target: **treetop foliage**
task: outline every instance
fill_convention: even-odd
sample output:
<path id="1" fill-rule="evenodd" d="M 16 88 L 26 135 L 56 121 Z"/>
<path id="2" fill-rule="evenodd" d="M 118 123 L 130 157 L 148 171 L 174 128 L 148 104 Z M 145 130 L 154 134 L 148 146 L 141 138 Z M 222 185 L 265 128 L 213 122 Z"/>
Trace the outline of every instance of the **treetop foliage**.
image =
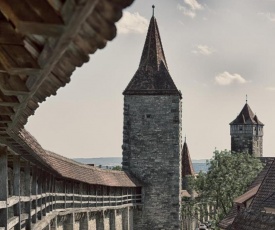
<path id="1" fill-rule="evenodd" d="M 245 153 L 233 153 L 229 151 L 226 150 L 222 151 L 215 151 L 213 157 L 207 162 L 208 168 L 208 172 L 206 173 L 200 172 L 196 178 L 189 178 L 189 184 L 192 190 L 195 190 L 199 195 L 198 202 L 209 203 L 214 204 L 218 214 L 218 219 L 223 218 L 229 211 L 233 205 L 233 200 L 237 197 L 245 193 L 249 186 L 263 168 L 261 161 L 257 158 Z"/>

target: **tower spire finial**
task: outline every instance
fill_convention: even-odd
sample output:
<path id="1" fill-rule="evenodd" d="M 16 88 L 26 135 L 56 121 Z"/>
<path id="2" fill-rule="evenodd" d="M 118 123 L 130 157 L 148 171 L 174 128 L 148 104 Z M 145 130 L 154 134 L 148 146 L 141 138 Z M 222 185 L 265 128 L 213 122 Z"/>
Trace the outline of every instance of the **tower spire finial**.
<path id="1" fill-rule="evenodd" d="M 248 101 L 247 93 L 246 95 L 246 105 L 247 103 L 247 99 Z"/>
<path id="2" fill-rule="evenodd" d="M 153 9 L 152 14 L 153 18 L 154 17 L 154 13 L 155 5 L 152 5 L 152 11 Z"/>
<path id="3" fill-rule="evenodd" d="M 185 135 L 185 144 L 186 142 L 186 133 Z"/>

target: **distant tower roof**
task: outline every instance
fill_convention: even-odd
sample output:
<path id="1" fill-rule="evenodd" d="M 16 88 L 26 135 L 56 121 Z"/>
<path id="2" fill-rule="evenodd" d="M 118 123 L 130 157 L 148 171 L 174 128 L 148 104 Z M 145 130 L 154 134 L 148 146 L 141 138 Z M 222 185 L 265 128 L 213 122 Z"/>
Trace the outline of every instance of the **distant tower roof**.
<path id="1" fill-rule="evenodd" d="M 181 95 L 174 83 L 169 73 L 168 68 L 163 49 L 160 36 L 156 19 L 154 16 L 154 10 L 153 15 L 150 22 L 141 58 L 139 66 L 134 76 L 128 85 L 123 93 L 125 95 Z"/>
<path id="2" fill-rule="evenodd" d="M 250 107 L 246 101 L 246 103 L 240 113 L 235 120 L 233 120 L 230 124 L 230 125 L 237 124 L 253 124 L 264 125 L 263 123 L 259 121 L 258 117 L 253 113 Z"/>
<path id="3" fill-rule="evenodd" d="M 195 174 L 192 162 L 190 156 L 188 147 L 186 141 L 186 137 L 185 140 L 182 151 L 182 178 L 184 178 L 186 176 L 191 175 L 195 175 Z"/>

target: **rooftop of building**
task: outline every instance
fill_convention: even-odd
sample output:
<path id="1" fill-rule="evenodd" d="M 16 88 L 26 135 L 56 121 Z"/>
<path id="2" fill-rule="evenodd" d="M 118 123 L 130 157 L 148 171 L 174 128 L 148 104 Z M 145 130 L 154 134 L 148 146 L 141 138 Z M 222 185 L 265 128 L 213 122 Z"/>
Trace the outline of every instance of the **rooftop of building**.
<path id="1" fill-rule="evenodd" d="M 141 57 L 140 63 L 138 69 L 123 93 L 125 95 L 179 95 L 181 98 L 181 93 L 177 88 L 168 70 L 168 67 L 165 56 L 158 27 L 156 19 L 153 12 L 153 16 L 151 18 L 144 46 Z"/>
<path id="2" fill-rule="evenodd" d="M 251 124 L 264 125 L 253 112 L 247 102 L 246 103 L 240 113 L 230 124 L 230 125 L 241 124 Z"/>

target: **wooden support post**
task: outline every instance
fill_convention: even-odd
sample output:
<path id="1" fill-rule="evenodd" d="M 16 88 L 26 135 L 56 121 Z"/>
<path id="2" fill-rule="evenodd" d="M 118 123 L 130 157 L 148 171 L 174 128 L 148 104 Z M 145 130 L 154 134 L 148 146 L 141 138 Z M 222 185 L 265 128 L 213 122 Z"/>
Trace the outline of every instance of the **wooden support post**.
<path id="1" fill-rule="evenodd" d="M 125 204 L 124 203 L 123 190 L 123 188 L 121 188 L 121 205 Z"/>
<path id="2" fill-rule="evenodd" d="M 83 206 L 82 202 L 83 198 L 83 183 L 80 183 L 79 186 L 80 200 L 81 204 L 80 202 L 80 208 L 84 207 Z"/>
<path id="3" fill-rule="evenodd" d="M 68 208 L 67 207 L 66 201 L 67 199 L 66 192 L 67 194 L 67 181 L 65 180 L 63 184 L 64 186 L 64 195 L 65 193 L 64 198 L 64 209 Z"/>
<path id="4" fill-rule="evenodd" d="M 32 217 L 32 223 L 36 223 L 37 221 L 37 168 L 36 166 L 32 166 L 32 196 L 35 196 L 34 200 L 32 202 L 32 209 L 36 210 L 35 211 L 35 212 Z"/>
<path id="5" fill-rule="evenodd" d="M 90 213 L 86 212 L 84 214 L 84 218 L 83 216 L 80 220 L 80 225 L 79 229 L 84 230 L 89 230 L 89 214 Z"/>
<path id="6" fill-rule="evenodd" d="M 102 188 L 102 205 L 104 208 L 104 186 L 100 187 Z"/>
<path id="7" fill-rule="evenodd" d="M 43 181 L 42 180 L 43 174 L 41 170 L 42 169 L 38 170 L 38 181 L 37 179 L 38 185 L 38 192 L 37 190 L 38 195 L 42 195 L 42 185 Z M 42 218 L 42 196 L 40 196 L 40 198 L 38 200 L 38 219 L 41 220 Z"/>
<path id="8" fill-rule="evenodd" d="M 122 229 L 124 230 L 128 230 L 130 229 L 129 222 L 129 207 L 127 207 L 123 209 L 122 212 Z"/>
<path id="9" fill-rule="evenodd" d="M 13 190 L 14 194 L 12 195 L 19 197 L 19 201 L 20 199 L 20 163 L 20 158 L 18 155 L 14 155 L 13 158 L 13 179 L 14 177 L 13 186 Z M 20 230 L 21 228 L 21 203 L 19 202 L 13 206 L 14 212 L 14 216 L 18 216 L 19 220 L 18 224 L 15 225 L 14 229 L 16 230 Z"/>
<path id="10" fill-rule="evenodd" d="M 72 182 L 72 185 L 73 189 L 72 187 L 73 191 L 73 208 L 75 208 L 75 200 L 74 193 L 75 189 L 74 185 L 75 187 L 74 182 Z"/>
<path id="11" fill-rule="evenodd" d="M 55 217 L 52 222 L 51 226 L 51 230 L 57 230 L 58 229 L 57 222 L 57 217 Z"/>
<path id="12" fill-rule="evenodd" d="M 75 222 L 75 217 L 74 213 L 70 214 L 69 213 L 67 221 L 64 223 L 64 230 L 74 230 Z"/>
<path id="13" fill-rule="evenodd" d="M 25 163 L 24 173 L 25 181 L 25 196 L 27 196 L 31 197 L 31 183 L 30 166 L 30 162 L 28 161 L 26 162 Z M 26 211 L 29 216 L 29 217 L 26 221 L 26 230 L 30 230 L 31 228 L 31 199 L 29 202 L 25 202 Z"/>
<path id="14" fill-rule="evenodd" d="M 87 184 L 87 190 L 88 198 L 88 202 L 87 207 L 91 207 L 91 196 L 90 198 L 91 194 L 91 185 Z"/>
<path id="15" fill-rule="evenodd" d="M 116 230 L 116 210 L 114 209 L 112 210 L 110 210 L 109 218 L 110 224 L 110 230 Z"/>
<path id="16" fill-rule="evenodd" d="M 55 208 L 56 198 L 56 190 L 55 179 L 53 175 L 51 175 L 52 181 L 52 187 L 51 194 L 52 192 L 51 200 L 52 202 L 51 207 L 51 211 L 53 211 L 56 207 Z"/>
<path id="17" fill-rule="evenodd" d="M 46 195 L 47 190 L 48 179 L 48 174 L 44 173 L 46 172 L 44 170 L 41 174 L 41 194 Z M 47 210 L 46 206 L 48 197 L 46 196 L 45 197 L 41 197 L 41 216 L 46 216 Z"/>
<path id="18" fill-rule="evenodd" d="M 104 230 L 104 211 L 99 211 L 96 216 L 96 230 Z"/>
<path id="19" fill-rule="evenodd" d="M 107 187 L 110 188 L 108 190 L 109 202 L 109 206 L 111 206 L 111 187 Z"/>
<path id="20" fill-rule="evenodd" d="M 8 193 L 8 173 L 7 154 L 7 147 L 0 147 L 0 201 L 5 201 L 3 202 L 7 203 Z M 7 228 L 8 212 L 8 208 L 3 208 L 5 209 L 0 209 L 0 227 L 4 227 L 6 230 Z"/>
<path id="21" fill-rule="evenodd" d="M 97 190 L 98 188 L 96 184 L 95 186 L 95 190 L 96 202 L 96 206 L 95 204 L 96 208 L 98 206 L 97 202 L 98 204 L 98 199 Z"/>

